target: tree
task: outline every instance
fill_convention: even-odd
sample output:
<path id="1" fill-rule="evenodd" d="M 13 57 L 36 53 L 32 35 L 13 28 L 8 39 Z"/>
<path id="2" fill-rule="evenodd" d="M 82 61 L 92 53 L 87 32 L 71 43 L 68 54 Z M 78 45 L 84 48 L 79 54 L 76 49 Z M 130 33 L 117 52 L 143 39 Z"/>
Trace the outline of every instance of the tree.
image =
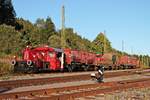
<path id="1" fill-rule="evenodd" d="M 51 33 L 55 31 L 55 26 L 50 17 L 47 17 L 46 22 L 46 29 L 49 30 L 47 31 Z"/>
<path id="2" fill-rule="evenodd" d="M 43 44 L 48 44 L 48 40 L 50 37 L 51 36 L 56 34 L 55 26 L 50 17 L 47 17 L 46 21 L 43 19 L 38 18 L 35 24 L 40 30 L 41 34 L 40 35 L 42 41 L 40 42 Z"/>
<path id="3" fill-rule="evenodd" d="M 16 14 L 12 4 L 11 0 L 0 0 L 0 24 L 3 24 L 15 26 L 15 18 Z"/>
<path id="4" fill-rule="evenodd" d="M 100 33 L 93 42 L 95 45 L 99 46 L 100 50 L 100 52 L 104 53 L 105 52 L 111 52 L 112 50 L 111 43 L 103 33 Z"/>
<path id="5" fill-rule="evenodd" d="M 44 19 L 38 18 L 36 21 L 35 25 L 39 28 L 41 29 L 45 29 L 46 27 Z"/>
<path id="6" fill-rule="evenodd" d="M 61 48 L 61 40 L 59 35 L 57 34 L 53 35 L 48 39 L 49 46 L 57 48 Z"/>
<path id="7" fill-rule="evenodd" d="M 0 47 L 0 53 L 9 54 L 13 54 L 19 52 L 19 50 L 23 49 L 20 47 L 21 42 L 20 39 L 20 37 L 21 33 L 20 33 L 13 28 L 15 27 L 4 25 L 0 25 L 0 45 L 1 49 Z"/>
<path id="8" fill-rule="evenodd" d="M 21 46 L 23 47 L 32 43 L 33 43 L 37 44 L 34 42 L 39 41 L 37 39 L 39 38 L 34 36 L 36 35 L 33 34 L 37 33 L 38 35 L 38 31 L 37 27 L 34 26 L 30 21 L 22 19 L 23 18 L 17 18 L 16 21 L 19 25 L 20 26 L 20 30 L 18 31 L 21 33 L 21 37 L 20 35 L 22 45 Z M 37 41 L 34 41 L 35 40 Z"/>
<path id="9" fill-rule="evenodd" d="M 66 47 L 68 48 L 80 50 L 89 51 L 94 51 L 93 48 L 92 42 L 85 38 L 83 38 L 79 35 L 77 34 L 79 33 L 73 32 L 75 31 L 71 28 L 66 28 L 64 34 L 65 32 L 65 37 Z M 61 31 L 60 32 L 61 34 Z"/>

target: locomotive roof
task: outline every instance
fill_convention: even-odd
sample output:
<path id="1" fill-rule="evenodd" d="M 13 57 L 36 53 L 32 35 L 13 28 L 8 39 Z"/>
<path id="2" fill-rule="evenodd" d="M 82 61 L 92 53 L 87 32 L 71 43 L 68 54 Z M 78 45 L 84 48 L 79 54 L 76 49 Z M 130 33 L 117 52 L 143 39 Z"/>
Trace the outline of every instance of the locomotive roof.
<path id="1" fill-rule="evenodd" d="M 41 51 L 53 51 L 54 49 L 55 48 L 47 47 L 37 47 L 32 50 Z"/>
<path id="2" fill-rule="evenodd" d="M 38 47 L 34 48 L 34 50 L 39 51 L 53 51 L 60 52 L 64 52 L 63 49 L 56 48 L 48 47 Z"/>
<path id="3" fill-rule="evenodd" d="M 59 52 L 64 52 L 64 50 L 59 48 L 54 48 L 54 51 Z"/>

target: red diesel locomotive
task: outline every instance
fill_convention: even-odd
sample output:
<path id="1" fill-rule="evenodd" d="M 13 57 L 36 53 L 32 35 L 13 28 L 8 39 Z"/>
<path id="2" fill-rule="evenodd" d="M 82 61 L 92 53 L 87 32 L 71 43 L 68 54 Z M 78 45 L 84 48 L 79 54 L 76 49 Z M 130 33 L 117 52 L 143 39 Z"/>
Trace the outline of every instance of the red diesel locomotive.
<path id="1" fill-rule="evenodd" d="M 109 59 L 108 59 L 107 55 L 96 54 L 91 52 L 83 51 L 79 50 L 63 49 L 54 48 L 46 46 L 41 47 L 31 48 L 28 46 L 23 50 L 22 55 L 22 59 L 20 60 L 16 58 L 15 57 L 12 63 L 15 72 L 26 72 L 30 73 L 30 72 L 49 71 L 54 71 L 58 70 L 62 71 L 66 70 L 72 72 L 70 71 L 79 70 L 84 70 L 86 71 L 90 69 L 91 70 L 95 70 L 100 66 L 104 66 L 106 70 L 107 68 L 111 69 L 120 68 L 120 66 L 125 66 L 126 68 L 133 67 L 137 67 L 138 65 L 138 60 L 134 58 L 135 59 L 129 59 L 131 58 L 127 56 L 123 56 L 117 59 L 116 59 L 114 55 L 113 55 L 112 59 Z M 113 58 L 115 58 L 115 62 L 113 59 Z"/>

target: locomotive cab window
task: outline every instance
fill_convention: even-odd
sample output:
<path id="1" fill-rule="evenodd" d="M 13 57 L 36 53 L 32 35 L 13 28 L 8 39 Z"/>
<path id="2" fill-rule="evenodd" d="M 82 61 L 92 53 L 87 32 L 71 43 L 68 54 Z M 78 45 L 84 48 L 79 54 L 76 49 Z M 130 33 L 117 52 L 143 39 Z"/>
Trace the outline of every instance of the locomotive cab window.
<path id="1" fill-rule="evenodd" d="M 60 58 L 62 56 L 62 52 L 58 52 L 57 54 L 57 58 Z"/>
<path id="2" fill-rule="evenodd" d="M 62 52 L 57 52 L 56 57 L 57 55 L 57 58 L 61 61 L 62 56 Z"/>

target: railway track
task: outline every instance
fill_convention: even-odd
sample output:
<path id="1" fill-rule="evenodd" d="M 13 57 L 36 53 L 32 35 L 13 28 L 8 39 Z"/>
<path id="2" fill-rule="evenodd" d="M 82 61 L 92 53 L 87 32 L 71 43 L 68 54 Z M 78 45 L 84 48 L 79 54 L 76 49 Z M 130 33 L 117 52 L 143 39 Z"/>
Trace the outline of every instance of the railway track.
<path id="1" fill-rule="evenodd" d="M 76 81 L 80 81 L 87 80 L 91 79 L 90 74 L 90 73 L 86 74 L 77 75 L 65 76 L 53 77 L 45 78 L 41 78 L 29 79 L 17 80 L 1 81 L 0 84 L 0 88 L 2 88 L 5 89 L 3 88 L 9 89 L 18 87 L 31 86 L 47 84 L 60 83 L 67 82 Z M 119 72 L 121 71 L 115 72 L 107 72 L 104 74 L 104 78 L 114 77 L 121 76 L 129 75 L 138 74 L 149 73 L 150 71 L 143 71 L 137 70 L 134 70 L 130 71 L 123 71 Z"/>
<path id="2" fill-rule="evenodd" d="M 34 90 L 30 89 L 29 89 L 25 91 L 4 92 L 18 87 L 31 86 L 40 85 L 42 88 L 42 85 L 47 84 L 52 84 L 54 83 L 59 85 L 60 84 L 61 86 L 61 83 L 66 83 L 73 82 L 69 84 L 71 84 L 76 82 L 77 83 L 81 81 L 91 80 L 90 73 L 86 73 L 88 74 L 84 74 L 78 75 L 80 74 L 75 75 L 49 78 L 31 79 L 20 80 L 6 81 L 1 81 L 0 83 L 0 87 L 3 87 L 1 88 L 0 89 L 0 100 L 3 99 L 1 100 L 16 99 L 36 99 L 34 100 L 41 99 L 39 100 L 43 99 L 62 100 L 70 99 L 78 97 L 88 96 L 88 94 L 95 95 L 94 93 L 96 93 L 93 91 L 100 91 L 103 93 L 106 93 L 102 91 L 105 91 L 111 90 L 112 87 L 117 86 L 118 91 L 119 89 L 120 91 L 122 87 L 121 88 L 121 83 L 123 87 L 126 84 L 135 83 L 134 85 L 138 86 L 138 87 L 142 86 L 148 86 L 144 84 L 150 84 L 148 83 L 149 78 L 137 79 L 133 81 L 134 80 L 128 80 L 113 82 L 107 82 L 99 84 L 88 84 L 85 82 L 86 84 L 79 85 L 75 86 L 70 86 L 68 85 L 60 88 L 51 86 L 53 88 L 48 89 L 46 88 Z M 115 78 L 119 76 L 119 77 L 135 75 L 145 75 L 145 74 L 150 72 L 150 70 L 133 70 L 129 71 L 124 70 L 126 71 L 108 72 L 106 72 L 104 77 L 107 80 L 106 78 Z M 137 85 L 135 84 L 140 82 L 140 84 L 139 86 Z M 92 93 L 89 91 L 92 91 L 94 92 Z M 143 82 L 147 82 L 145 83 L 141 83 Z M 114 91 L 116 90 L 114 87 Z M 120 85 L 120 88 L 118 88 L 119 87 Z M 110 92 L 112 91 L 108 91 Z"/>
<path id="3" fill-rule="evenodd" d="M 150 78 L 144 78 L 140 79 L 126 80 L 120 81 L 116 81 L 101 83 L 96 83 L 83 85 L 75 86 L 69 86 L 56 88 L 44 89 L 37 90 L 25 91 L 20 92 L 8 93 L 0 94 L 0 99 L 7 100 L 11 99 L 12 100 L 17 99 L 30 100 L 28 99 L 37 100 L 70 100 L 74 100 L 76 98 L 82 97 L 95 95 L 100 94 L 110 93 L 115 91 L 118 90 L 123 90 L 131 88 L 143 88 L 150 87 L 149 85 L 150 83 Z"/>

